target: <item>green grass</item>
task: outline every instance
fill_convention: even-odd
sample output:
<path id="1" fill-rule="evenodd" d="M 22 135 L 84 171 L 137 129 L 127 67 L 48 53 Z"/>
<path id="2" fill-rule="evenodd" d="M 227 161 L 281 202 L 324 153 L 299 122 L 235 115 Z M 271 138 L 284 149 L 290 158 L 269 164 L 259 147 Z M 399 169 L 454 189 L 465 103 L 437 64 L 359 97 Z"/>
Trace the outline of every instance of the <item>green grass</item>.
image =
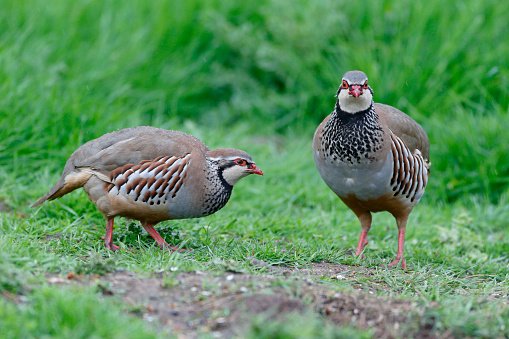
<path id="1" fill-rule="evenodd" d="M 43 287 L 38 289 L 19 305 L 14 305 L 0 298 L 0 330 L 2 338 L 39 338 L 43 337 L 52 338 L 103 338 L 107 337 L 118 338 L 156 338 L 155 331 L 148 330 L 141 320 L 137 319 L 133 316 L 126 316 L 121 311 L 121 307 L 110 300 L 98 300 L 96 291 L 89 289 L 63 289 L 55 287 Z"/>
<path id="2" fill-rule="evenodd" d="M 358 338 L 363 339 L 373 337 L 368 331 L 359 331 L 352 328 L 344 328 L 338 329 L 325 323 L 315 315 L 311 314 L 307 314 L 303 316 L 291 314 L 275 321 L 271 321 L 266 317 L 258 317 L 254 319 L 252 327 L 246 338 L 252 339 L 286 338 L 328 338 L 335 339 Z"/>
<path id="3" fill-rule="evenodd" d="M 98 322 L 84 330 L 77 323 L 91 314 L 78 313 L 75 319 L 61 318 L 55 323 L 43 316 L 41 307 L 54 297 L 50 312 L 67 314 L 66 302 L 97 303 L 94 293 L 83 290 L 73 296 L 69 290 L 58 291 L 46 286 L 44 274 L 101 273 L 122 269 L 143 273 L 177 267 L 181 270 L 230 270 L 258 273 L 245 259 L 251 255 L 272 265 L 306 266 L 313 261 L 327 260 L 335 263 L 363 265 L 377 270 L 355 282 L 369 286 L 386 283 L 390 290 L 379 294 L 397 295 L 438 307 L 422 315 L 425 322 L 434 319 L 436 331 L 461 336 L 497 336 L 509 329 L 507 306 L 486 297 L 496 293 L 507 297 L 509 266 L 509 160 L 508 156 L 509 56 L 508 2 L 452 1 L 445 6 L 439 1 L 369 1 L 362 3 L 334 1 L 261 1 L 249 4 L 235 1 L 105 1 L 0 1 L 0 201 L 10 209 L 0 214 L 0 293 L 26 296 L 29 300 L 22 305 L 0 298 L 4 315 L 0 327 L 8 328 L 15 319 L 35 319 L 28 328 L 14 327 L 7 337 L 65 336 L 70 330 L 88 337 L 104 333 Z M 105 220 L 80 191 L 31 211 L 28 207 L 57 181 L 67 158 L 79 145 L 112 130 L 138 125 L 148 125 L 186 131 L 203 140 L 210 148 L 235 147 L 249 151 L 266 176 L 245 178 L 236 185 L 231 201 L 223 210 L 207 218 L 162 223 L 156 227 L 170 243 L 194 250 L 181 254 L 162 253 L 138 225 L 117 219 L 114 239 L 122 248 L 135 250 L 111 254 L 101 246 Z M 356 244 L 360 231 L 357 219 L 323 184 L 314 166 L 310 148 L 314 128 L 332 110 L 340 76 L 349 69 L 363 69 L 368 75 L 377 101 L 396 106 L 412 115 L 427 131 L 431 141 L 431 179 L 425 195 L 410 217 L 405 251 L 410 273 L 378 267 L 396 256 L 397 230 L 391 215 L 376 214 L 364 262 L 346 252 Z M 253 336 L 290 333 L 291 327 L 277 324 L 259 330 L 253 322 Z M 124 313 L 110 328 L 124 328 L 131 320 Z M 310 325 L 310 332 L 322 325 L 318 319 Z M 153 331 L 141 324 L 133 331 Z M 93 316 L 103 318 L 104 305 Z M 349 287 L 349 282 L 326 282 Z"/>

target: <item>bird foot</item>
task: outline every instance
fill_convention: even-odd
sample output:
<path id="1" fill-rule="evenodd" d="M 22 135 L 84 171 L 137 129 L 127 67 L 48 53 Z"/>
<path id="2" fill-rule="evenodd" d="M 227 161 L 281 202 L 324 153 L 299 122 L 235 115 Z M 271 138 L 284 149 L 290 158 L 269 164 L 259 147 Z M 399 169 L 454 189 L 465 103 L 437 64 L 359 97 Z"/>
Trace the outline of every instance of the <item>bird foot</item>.
<path id="1" fill-rule="evenodd" d="M 355 257 L 360 257 L 361 260 L 363 260 L 367 257 L 363 254 L 363 249 L 362 251 L 357 253 L 356 251 L 355 253 Z M 353 251 L 353 249 L 350 254 L 352 255 L 354 254 Z"/>
<path id="2" fill-rule="evenodd" d="M 407 270 L 406 261 L 404 257 L 400 258 L 397 258 L 391 263 L 386 266 L 397 266 L 401 261 L 401 266 L 403 270 Z M 383 266 L 385 266 L 385 264 L 380 265 Z"/>
<path id="3" fill-rule="evenodd" d="M 119 251 L 120 247 L 111 243 L 106 243 L 105 241 L 104 245 L 105 247 L 113 252 Z"/>
<path id="4" fill-rule="evenodd" d="M 177 251 L 181 253 L 183 252 L 192 251 L 192 249 L 183 249 L 176 247 L 170 246 L 167 244 L 165 245 L 163 249 L 170 250 L 173 252 L 176 252 Z"/>
<path id="5" fill-rule="evenodd" d="M 367 232 L 365 231 L 364 230 L 361 234 L 361 236 L 358 245 L 356 249 L 355 255 L 357 256 L 361 255 L 365 247 L 369 242 L 368 238 L 367 237 Z M 364 255 L 360 258 L 363 259 L 364 259 Z"/>

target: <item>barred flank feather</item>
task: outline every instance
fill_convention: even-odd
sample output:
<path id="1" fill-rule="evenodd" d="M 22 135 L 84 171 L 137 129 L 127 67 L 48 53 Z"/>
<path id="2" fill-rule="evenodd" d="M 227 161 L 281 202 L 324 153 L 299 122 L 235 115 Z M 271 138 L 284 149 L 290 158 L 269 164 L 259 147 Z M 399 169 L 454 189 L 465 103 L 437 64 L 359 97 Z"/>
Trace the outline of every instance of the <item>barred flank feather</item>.
<path id="1" fill-rule="evenodd" d="M 191 161 L 191 154 L 187 153 L 180 157 L 172 156 L 162 156 L 152 160 L 141 161 L 138 165 L 128 164 L 111 172 L 111 183 L 107 188 L 108 193 L 113 194 L 119 194 L 132 197 L 136 201 L 140 201 L 151 205 L 164 203 L 175 197 L 183 183 L 186 176 L 188 167 Z"/>
<path id="2" fill-rule="evenodd" d="M 394 163 L 393 172 L 391 180 L 391 186 L 395 196 L 404 196 L 412 202 L 417 198 L 418 200 L 423 194 L 426 186 L 429 173 L 429 166 L 422 156 L 421 152 L 417 150 L 412 154 L 408 148 L 400 138 L 395 135 L 391 132 L 391 149 Z"/>

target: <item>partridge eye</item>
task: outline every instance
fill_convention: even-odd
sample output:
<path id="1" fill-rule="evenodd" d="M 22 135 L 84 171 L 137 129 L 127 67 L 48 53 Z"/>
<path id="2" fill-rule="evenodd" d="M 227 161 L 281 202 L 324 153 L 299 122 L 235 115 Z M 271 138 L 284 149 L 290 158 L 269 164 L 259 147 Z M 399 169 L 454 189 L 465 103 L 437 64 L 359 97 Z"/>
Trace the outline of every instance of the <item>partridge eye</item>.
<path id="1" fill-rule="evenodd" d="M 240 166 L 244 166 L 246 165 L 246 161 L 242 159 L 238 158 L 240 159 L 236 159 L 235 162 L 236 164 Z"/>
<path id="2" fill-rule="evenodd" d="M 367 81 L 366 81 L 363 86 L 363 89 L 367 89 L 368 88 L 368 84 Z"/>
<path id="3" fill-rule="evenodd" d="M 344 89 L 348 89 L 349 88 L 348 84 L 344 79 L 342 83 L 342 88 Z"/>

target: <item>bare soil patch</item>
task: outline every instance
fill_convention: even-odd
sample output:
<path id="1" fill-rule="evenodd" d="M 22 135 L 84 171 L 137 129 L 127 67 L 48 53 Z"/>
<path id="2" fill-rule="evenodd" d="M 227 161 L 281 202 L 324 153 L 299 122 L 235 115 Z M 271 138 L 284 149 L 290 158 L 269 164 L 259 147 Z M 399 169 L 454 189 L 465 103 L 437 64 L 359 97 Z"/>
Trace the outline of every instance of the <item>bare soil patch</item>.
<path id="1" fill-rule="evenodd" d="M 298 269 L 290 267 L 282 267 L 270 268 L 270 274 L 260 275 L 213 271 L 201 272 L 167 272 L 146 276 L 125 272 L 110 273 L 103 276 L 85 276 L 70 274 L 68 278 L 50 277 L 48 281 L 52 283 L 96 284 L 105 296 L 117 296 L 133 307 L 134 313 L 159 328 L 166 328 L 181 338 L 198 338 L 201 333 L 208 333 L 219 338 L 242 337 L 253 316 L 264 316 L 272 320 L 293 312 L 297 313 L 314 312 L 324 317 L 328 321 L 340 326 L 351 325 L 361 329 L 372 329 L 376 338 L 394 338 L 408 335 L 423 338 L 434 337 L 430 324 L 420 326 L 415 311 L 418 304 L 409 300 L 377 296 L 375 292 L 366 288 L 340 290 L 333 284 L 322 283 L 317 277 L 323 277 L 341 279 L 352 279 L 352 276 L 371 273 L 365 268 L 327 263 L 313 263 L 310 268 Z M 410 333 L 402 333 L 403 324 L 410 321 L 418 325 Z"/>

